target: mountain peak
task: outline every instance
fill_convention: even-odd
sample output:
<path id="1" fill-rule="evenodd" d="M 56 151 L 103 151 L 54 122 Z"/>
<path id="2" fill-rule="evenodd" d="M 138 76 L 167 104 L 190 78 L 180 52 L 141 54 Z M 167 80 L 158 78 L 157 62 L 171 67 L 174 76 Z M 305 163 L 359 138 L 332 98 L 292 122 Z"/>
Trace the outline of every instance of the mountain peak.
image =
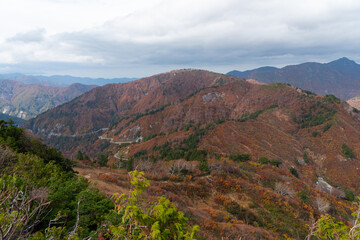
<path id="1" fill-rule="evenodd" d="M 348 65 L 359 65 L 356 62 L 345 57 L 341 57 L 343 58 L 340 58 L 334 61 L 327 63 L 330 65 L 343 65 L 341 66 Z"/>

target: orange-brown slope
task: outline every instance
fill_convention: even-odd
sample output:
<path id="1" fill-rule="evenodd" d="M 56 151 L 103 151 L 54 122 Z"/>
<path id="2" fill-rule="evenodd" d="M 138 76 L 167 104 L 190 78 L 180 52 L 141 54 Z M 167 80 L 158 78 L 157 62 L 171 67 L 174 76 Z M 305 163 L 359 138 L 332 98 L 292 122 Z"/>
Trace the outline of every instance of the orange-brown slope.
<path id="1" fill-rule="evenodd" d="M 284 85 L 276 86 L 278 85 L 266 86 L 251 84 L 241 79 L 237 79 L 220 86 L 206 88 L 199 91 L 182 101 L 175 102 L 158 112 L 146 114 L 138 119 L 134 116 L 120 122 L 112 127 L 104 136 L 113 138 L 119 141 L 126 140 L 135 140 L 139 134 L 144 137 L 153 134 L 180 129 L 189 123 L 205 125 L 220 119 L 238 119 L 245 114 L 263 110 L 272 106 L 282 106 L 286 108 L 296 104 L 298 92 L 294 88 Z"/>
<path id="2" fill-rule="evenodd" d="M 200 142 L 197 148 L 223 155 L 227 155 L 243 153 L 250 154 L 255 161 L 261 156 L 282 161 L 284 167 L 295 167 L 300 173 L 309 177 L 309 181 L 314 181 L 317 176 L 327 176 L 335 185 L 351 188 L 358 191 L 356 183 L 360 179 L 357 168 L 360 167 L 358 161 L 360 142 L 360 124 L 358 114 L 353 112 L 351 107 L 345 103 L 338 103 L 328 98 L 313 96 L 289 86 L 281 84 L 263 85 L 255 85 L 239 79 L 220 86 L 200 90 L 190 97 L 167 106 L 161 111 L 124 120 L 103 135 L 116 141 L 134 141 L 140 136 L 145 138 L 151 135 L 158 135 L 163 131 L 163 135 L 127 147 L 127 157 L 145 149 L 149 155 L 159 153 L 152 151 L 154 146 L 158 146 L 168 141 L 173 148 L 181 148 L 181 142 L 195 131 L 183 129 L 189 124 L 200 129 L 210 126 L 200 138 Z M 352 149 L 356 157 L 351 159 L 344 156 L 341 149 L 344 143 Z M 108 150 L 115 154 L 119 149 L 118 145 L 112 145 Z M 310 163 L 304 163 L 303 154 L 309 155 Z M 314 123 L 324 115 L 326 119 L 320 123 Z M 177 141 L 174 137 L 173 131 L 177 132 Z M 301 126 L 306 123 L 311 125 Z M 120 148 L 119 152 L 124 153 Z"/>
<path id="3" fill-rule="evenodd" d="M 68 103 L 51 110 L 28 122 L 25 127 L 44 137 L 55 135 L 81 135 L 107 127 L 112 123 L 116 123 L 120 119 L 126 116 L 156 109 L 162 106 L 176 101 L 187 96 L 191 92 L 210 86 L 222 81 L 229 81 L 235 78 L 224 75 L 213 73 L 207 71 L 193 70 L 179 70 L 161 74 L 131 82 L 120 84 L 111 84 L 94 89 L 87 93 Z"/>

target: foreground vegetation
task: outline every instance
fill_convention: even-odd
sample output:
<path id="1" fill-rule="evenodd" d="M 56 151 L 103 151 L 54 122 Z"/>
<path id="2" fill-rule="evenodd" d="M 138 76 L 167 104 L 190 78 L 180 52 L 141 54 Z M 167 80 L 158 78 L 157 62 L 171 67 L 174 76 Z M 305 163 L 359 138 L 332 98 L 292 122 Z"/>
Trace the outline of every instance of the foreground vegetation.
<path id="1" fill-rule="evenodd" d="M 84 178 L 80 177 L 72 170 L 73 162 L 65 158 L 57 151 L 44 145 L 36 138 L 10 122 L 0 121 L 0 239 L 168 239 L 232 239 L 242 237 L 252 239 L 360 239 L 359 223 L 360 211 L 357 204 L 351 191 L 345 191 L 346 195 L 327 194 L 314 188 L 302 181 L 304 172 L 295 170 L 301 168 L 282 166 L 282 162 L 264 157 L 255 160 L 248 154 L 239 154 L 227 156 L 212 155 L 196 148 L 201 131 L 193 133 L 176 149 L 170 148 L 168 143 L 156 149 L 166 161 L 159 159 L 142 159 L 144 154 L 139 154 L 123 167 L 130 169 L 136 169 L 146 172 L 132 171 L 125 173 L 124 183 L 108 175 L 102 176 L 105 180 L 123 186 L 130 186 L 129 192 L 109 198 L 103 195 Z M 175 158 L 168 154 L 174 150 L 182 151 L 183 160 L 171 160 Z M 304 153 L 304 163 L 312 162 L 311 158 Z M 344 154 L 351 152 L 344 146 Z M 165 195 L 169 198 L 158 196 Z M 346 197 L 348 201 L 342 200 Z"/>
<path id="2" fill-rule="evenodd" d="M 48 239 L 174 239 L 194 239 L 198 229 L 197 225 L 188 230 L 187 217 L 165 198 L 161 197 L 155 202 L 146 201 L 141 195 L 149 184 L 142 173 L 134 172 L 130 173 L 130 179 L 133 187 L 128 196 L 123 194 L 113 201 L 103 195 L 85 179 L 77 175 L 71 168 L 72 162 L 61 155 L 61 153 L 52 148 L 48 148 L 37 139 L 26 133 L 23 129 L 13 126 L 11 122 L 7 122 L 0 120 L 0 167 L 1 171 L 0 180 L 0 239 L 31 239 L 35 240 Z"/>

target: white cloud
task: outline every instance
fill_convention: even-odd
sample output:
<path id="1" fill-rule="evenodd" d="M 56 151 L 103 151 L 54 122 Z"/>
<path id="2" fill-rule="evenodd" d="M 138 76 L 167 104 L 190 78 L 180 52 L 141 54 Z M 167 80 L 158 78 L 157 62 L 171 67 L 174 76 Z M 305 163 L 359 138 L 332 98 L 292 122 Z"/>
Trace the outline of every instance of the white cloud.
<path id="1" fill-rule="evenodd" d="M 39 72 L 43 63 L 59 63 L 59 70 L 65 74 L 78 71 L 78 74 L 87 75 L 88 69 L 94 75 L 94 63 L 99 75 L 106 74 L 136 76 L 147 75 L 174 67 L 205 67 L 213 70 L 226 71 L 236 68 L 243 69 L 249 66 L 270 65 L 279 65 L 304 61 L 325 60 L 345 56 L 358 60 L 359 56 L 360 19 L 358 17 L 360 2 L 352 0 L 305 0 L 301 1 L 293 0 L 181 0 L 75 0 L 2 0 L 0 4 L 0 22 L 7 22 L 0 26 L 0 63 L 24 66 L 24 63 L 34 62 Z"/>
<path id="2" fill-rule="evenodd" d="M 12 37 L 7 39 L 8 41 L 13 42 L 11 41 L 27 43 L 38 42 L 42 42 L 44 39 L 45 34 L 46 30 L 44 29 L 37 29 L 22 33 L 21 32 Z"/>

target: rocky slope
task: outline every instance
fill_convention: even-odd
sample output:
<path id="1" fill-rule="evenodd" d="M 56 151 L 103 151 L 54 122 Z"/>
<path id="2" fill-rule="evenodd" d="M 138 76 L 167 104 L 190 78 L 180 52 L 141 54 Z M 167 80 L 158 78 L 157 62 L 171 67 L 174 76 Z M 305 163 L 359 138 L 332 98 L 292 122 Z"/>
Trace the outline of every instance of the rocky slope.
<path id="1" fill-rule="evenodd" d="M 279 82 L 288 83 L 294 86 L 314 92 L 320 95 L 333 94 L 342 99 L 348 99 L 360 95 L 360 65 L 353 61 L 346 58 L 340 58 L 340 59 L 327 63 L 322 64 L 320 63 L 310 62 L 297 65 L 290 65 L 280 69 L 272 67 L 264 67 L 252 70 L 242 72 L 240 71 L 232 71 L 228 73 L 228 75 L 250 79 L 254 79 L 266 83 L 270 83 Z"/>
<path id="2" fill-rule="evenodd" d="M 71 100 L 97 86 L 92 85 L 74 84 L 67 87 L 56 87 L 34 84 L 26 84 L 11 80 L 0 80 L 0 112 L 12 116 L 24 119 L 29 119 L 36 116 L 41 113 L 46 111 L 49 109 Z"/>
<path id="3" fill-rule="evenodd" d="M 348 104 L 357 109 L 360 109 L 360 97 L 356 97 L 352 98 L 348 100 L 347 101 Z"/>

